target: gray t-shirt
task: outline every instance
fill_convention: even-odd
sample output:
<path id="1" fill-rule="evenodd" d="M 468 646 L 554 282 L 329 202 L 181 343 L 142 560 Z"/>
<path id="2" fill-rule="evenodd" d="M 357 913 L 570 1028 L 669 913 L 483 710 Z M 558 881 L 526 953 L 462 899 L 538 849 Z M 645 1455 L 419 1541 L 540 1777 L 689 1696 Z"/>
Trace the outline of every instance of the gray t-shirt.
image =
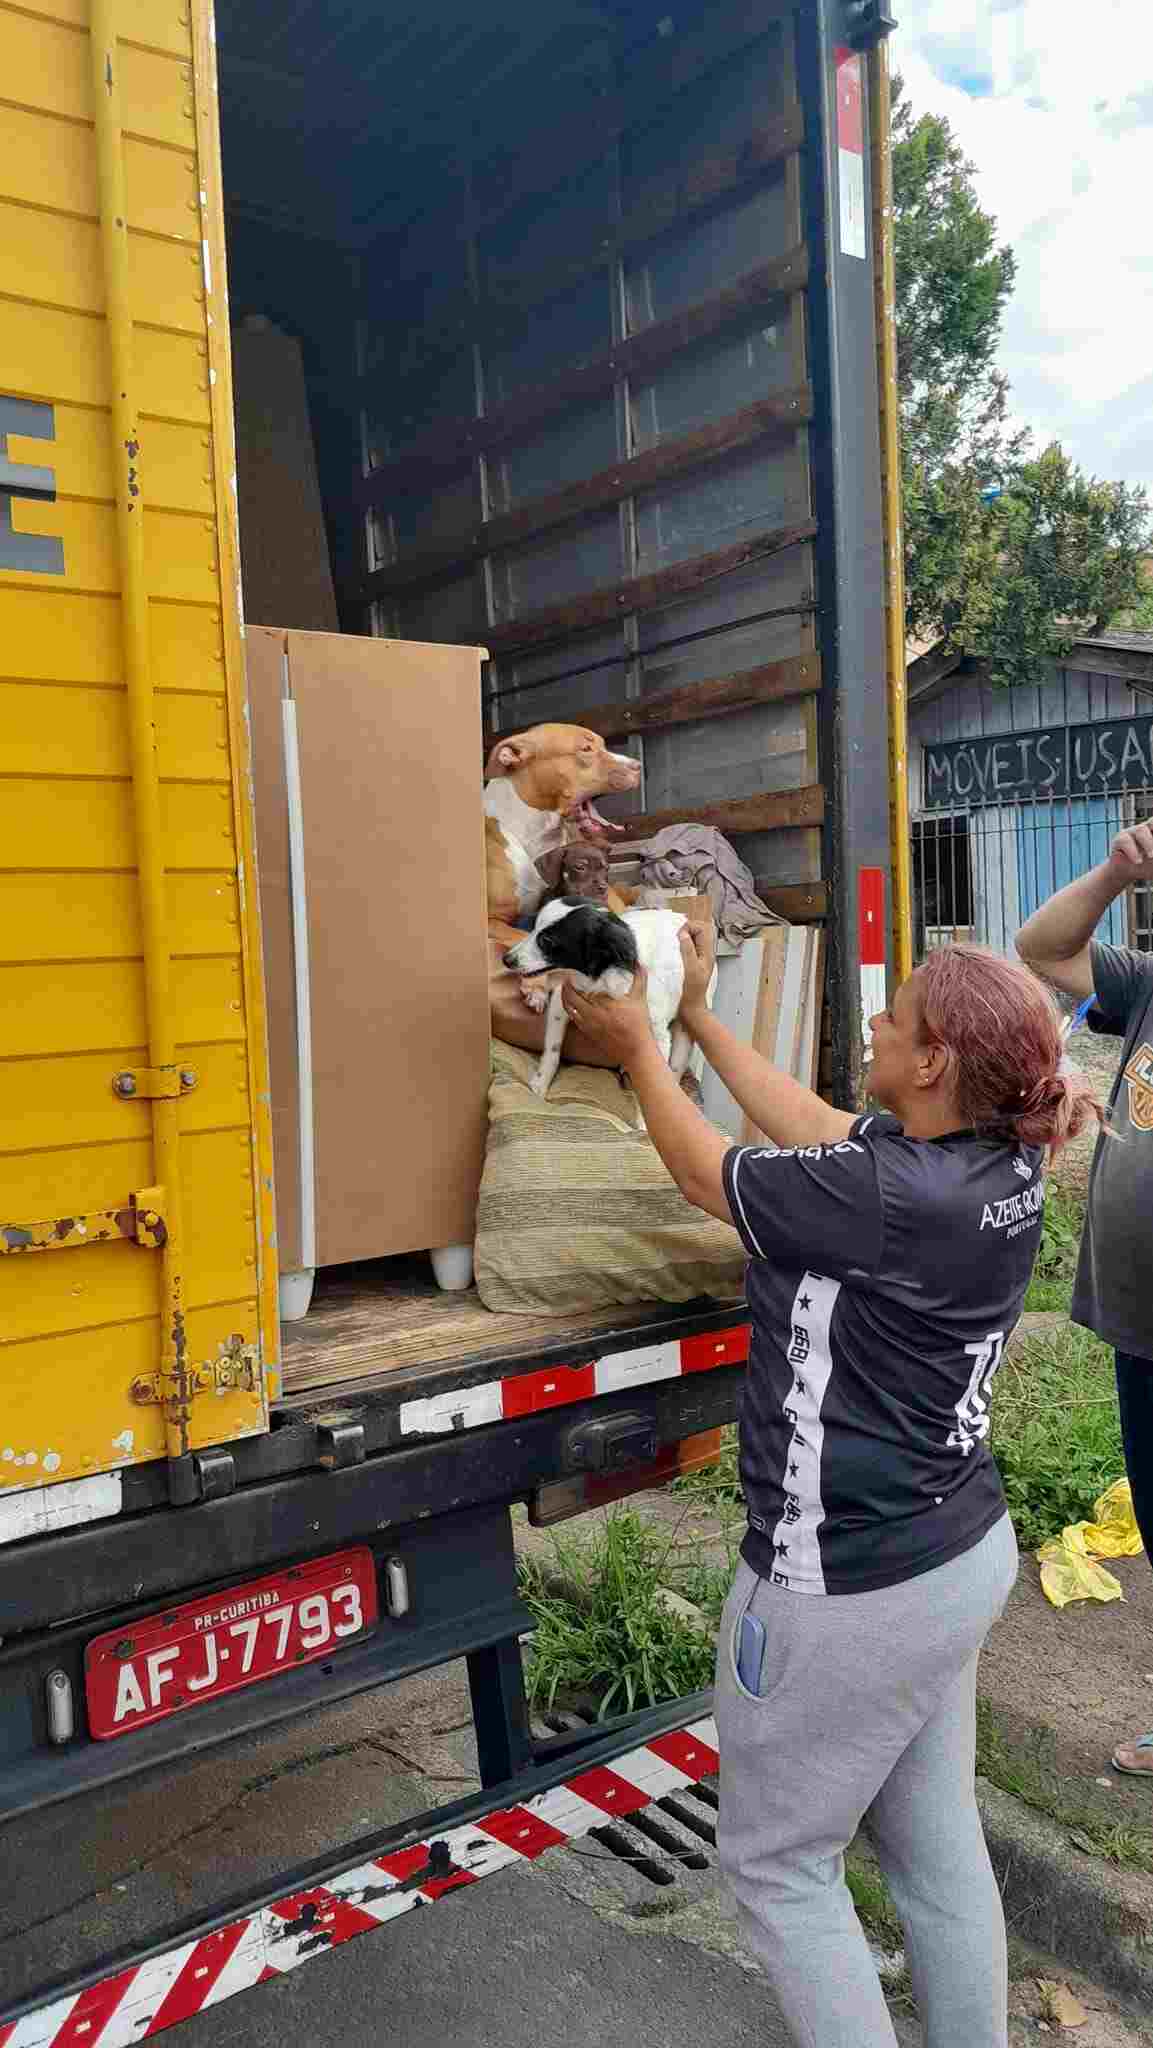
<path id="1" fill-rule="evenodd" d="M 1153 956 L 1096 942 L 1091 948 L 1096 1001 L 1086 1020 L 1093 1032 L 1125 1038 L 1123 1055 L 1109 1103 L 1115 1137 L 1100 1137 L 1091 1170 L 1086 1221 L 1071 1309 L 1072 1318 L 1121 1351 L 1153 1361 Z"/>

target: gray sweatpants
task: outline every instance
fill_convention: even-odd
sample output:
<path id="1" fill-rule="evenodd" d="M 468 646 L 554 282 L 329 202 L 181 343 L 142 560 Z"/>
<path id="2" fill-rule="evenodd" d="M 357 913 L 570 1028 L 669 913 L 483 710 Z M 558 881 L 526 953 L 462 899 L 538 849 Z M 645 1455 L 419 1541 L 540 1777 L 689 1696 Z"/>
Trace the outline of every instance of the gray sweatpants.
<path id="1" fill-rule="evenodd" d="M 741 1564 L 721 1625 L 716 1703 L 721 1755 L 720 1856 L 751 1945 L 766 1968 L 798 2048 L 895 2048 L 896 2037 L 844 1876 L 843 1853 L 864 1820 L 905 1929 L 907 1955 L 927 2048 L 1005 2048 L 1007 1987 L 1004 1918 L 980 1823 L 974 1788 L 977 1651 L 1011 1591 L 1019 1564 L 1015 1538 L 1007 1515 L 969 1553 L 892 1588 L 850 1595 L 813 1596 L 777 1589 Z M 736 1643 L 741 1617 L 751 1609 L 767 1630 L 761 1698 L 746 1692 L 736 1674 Z"/>

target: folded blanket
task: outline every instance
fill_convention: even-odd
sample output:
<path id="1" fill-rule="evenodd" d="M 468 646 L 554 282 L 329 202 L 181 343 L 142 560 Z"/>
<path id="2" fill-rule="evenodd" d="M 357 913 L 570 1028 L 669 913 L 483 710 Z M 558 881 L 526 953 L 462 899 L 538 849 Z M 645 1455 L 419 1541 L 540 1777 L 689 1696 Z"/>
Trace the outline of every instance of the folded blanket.
<path id="1" fill-rule="evenodd" d="M 753 876 L 728 839 L 718 829 L 690 824 L 667 826 L 647 841 L 630 847 L 630 856 L 642 861 L 641 887 L 675 889 L 708 896 L 717 930 L 720 951 L 735 952 L 745 940 L 782 921 L 756 895 Z"/>
<path id="2" fill-rule="evenodd" d="M 545 1101 L 534 1096 L 528 1086 L 536 1056 L 493 1040 L 488 1145 L 478 1207 L 475 1253 L 477 1289 L 487 1309 L 508 1313 L 565 1313 L 646 1303 L 682 1303 L 696 1298 L 739 1299 L 744 1291 L 745 1255 L 733 1228 L 692 1207 L 679 1192 L 641 1126 L 636 1098 L 613 1072 L 563 1064 Z"/>

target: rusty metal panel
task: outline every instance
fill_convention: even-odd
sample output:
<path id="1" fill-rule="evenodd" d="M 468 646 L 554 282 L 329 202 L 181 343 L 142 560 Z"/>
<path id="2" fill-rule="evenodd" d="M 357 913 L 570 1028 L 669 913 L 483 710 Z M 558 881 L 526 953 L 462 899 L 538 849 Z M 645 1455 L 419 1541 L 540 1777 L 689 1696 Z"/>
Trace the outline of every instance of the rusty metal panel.
<path id="1" fill-rule="evenodd" d="M 786 309 L 780 317 L 680 356 L 647 381 L 633 380 L 628 393 L 632 446 L 638 452 L 695 427 L 719 419 L 749 403 L 792 384 L 795 371 L 795 346 Z"/>
<path id="2" fill-rule="evenodd" d="M 668 234 L 627 261 L 623 275 L 630 334 L 662 320 L 717 291 L 760 263 L 781 255 L 796 242 L 793 208 L 786 172 L 782 169 L 772 172 L 764 185 L 722 212 Z"/>
<path id="3" fill-rule="evenodd" d="M 617 424 L 611 398 L 592 406 L 568 414 L 531 439 L 509 447 L 490 457 L 485 467 L 491 513 L 513 510 L 526 501 L 579 481 L 610 466 L 619 454 Z"/>
<path id="4" fill-rule="evenodd" d="M 536 544 L 507 552 L 492 559 L 493 623 L 503 623 L 545 606 L 615 583 L 625 573 L 620 522 L 615 511 Z"/>
<path id="5" fill-rule="evenodd" d="M 795 437 L 790 446 L 765 446 L 700 473 L 678 485 L 668 485 L 635 498 L 636 573 L 646 574 L 724 547 L 767 528 L 796 525 L 809 514 L 808 481 L 801 438 Z"/>
<path id="6" fill-rule="evenodd" d="M 502 666 L 503 683 L 499 694 L 490 698 L 490 713 L 498 712 L 500 726 L 505 730 L 555 718 L 580 719 L 583 712 L 605 703 L 625 702 L 629 694 L 630 654 L 626 648 L 623 626 L 615 626 L 582 636 L 581 641 L 526 654 Z"/>
<path id="7" fill-rule="evenodd" d="M 533 310 L 531 318 L 481 337 L 480 352 L 484 367 L 487 410 L 515 396 L 522 387 L 542 383 L 571 363 L 600 355 L 613 339 L 611 307 L 603 276 L 595 276 Z"/>
<path id="8" fill-rule="evenodd" d="M 790 100 L 790 68 L 787 58 L 787 27 L 779 23 L 736 55 L 710 69 L 662 111 L 623 138 L 621 150 L 622 201 L 626 212 L 657 198 L 666 190 L 670 176 L 680 176 L 692 159 L 743 145 L 753 133 L 785 112 Z"/>

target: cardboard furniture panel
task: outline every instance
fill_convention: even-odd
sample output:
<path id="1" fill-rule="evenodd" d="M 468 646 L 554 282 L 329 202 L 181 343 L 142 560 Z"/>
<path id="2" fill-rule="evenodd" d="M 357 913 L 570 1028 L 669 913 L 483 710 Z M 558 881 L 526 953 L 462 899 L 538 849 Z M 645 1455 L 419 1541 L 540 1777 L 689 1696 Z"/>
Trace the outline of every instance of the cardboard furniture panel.
<path id="1" fill-rule="evenodd" d="M 309 959 L 317 1264 L 323 1266 L 471 1240 L 486 1125 L 489 1028 L 484 882 L 479 653 L 474 649 L 291 631 L 282 636 L 299 743 Z M 268 652 L 249 628 L 254 649 L 253 729 L 269 1007 L 282 1268 L 299 1266 L 299 1101 L 283 744 Z"/>
<path id="2" fill-rule="evenodd" d="M 249 319 L 232 334 L 232 355 L 237 447 L 237 482 L 246 616 L 262 623 L 336 631 L 338 620 L 300 343 L 269 323 Z"/>

